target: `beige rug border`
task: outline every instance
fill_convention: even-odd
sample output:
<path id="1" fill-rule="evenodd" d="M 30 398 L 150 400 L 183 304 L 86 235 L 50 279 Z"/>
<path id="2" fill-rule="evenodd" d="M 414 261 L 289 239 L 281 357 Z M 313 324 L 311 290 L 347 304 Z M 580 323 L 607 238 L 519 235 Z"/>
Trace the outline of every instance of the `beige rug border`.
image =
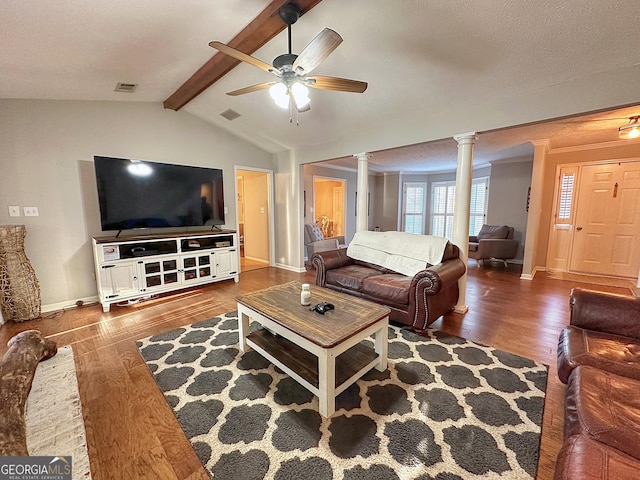
<path id="1" fill-rule="evenodd" d="M 26 402 L 25 417 L 27 432 L 27 446 L 31 456 L 72 456 L 73 480 L 90 480 L 91 475 L 82 409 L 79 394 L 73 351 L 71 345 L 60 348 L 55 356 L 40 363 L 36 370 L 31 391 Z"/>

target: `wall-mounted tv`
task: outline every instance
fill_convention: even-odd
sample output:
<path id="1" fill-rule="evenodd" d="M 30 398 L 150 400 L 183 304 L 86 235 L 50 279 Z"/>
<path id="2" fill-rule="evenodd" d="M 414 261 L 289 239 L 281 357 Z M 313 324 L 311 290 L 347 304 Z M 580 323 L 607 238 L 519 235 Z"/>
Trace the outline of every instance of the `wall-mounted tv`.
<path id="1" fill-rule="evenodd" d="M 223 173 L 221 169 L 198 167 L 98 156 L 94 156 L 94 162 L 102 227 L 102 231 L 141 228 L 155 228 L 201 226 L 216 226 L 225 224 L 224 209 Z"/>

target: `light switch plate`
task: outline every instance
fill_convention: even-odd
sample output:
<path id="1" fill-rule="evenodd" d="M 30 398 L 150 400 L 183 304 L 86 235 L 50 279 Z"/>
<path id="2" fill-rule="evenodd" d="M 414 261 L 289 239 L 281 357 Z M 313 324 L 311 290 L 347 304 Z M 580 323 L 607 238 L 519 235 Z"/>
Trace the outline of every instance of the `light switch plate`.
<path id="1" fill-rule="evenodd" d="M 18 206 L 9 206 L 8 208 L 10 217 L 20 217 L 20 207 Z"/>
<path id="2" fill-rule="evenodd" d="M 25 216 L 27 217 L 32 216 L 32 217 L 39 216 L 39 212 L 38 207 L 23 207 L 24 215 Z"/>

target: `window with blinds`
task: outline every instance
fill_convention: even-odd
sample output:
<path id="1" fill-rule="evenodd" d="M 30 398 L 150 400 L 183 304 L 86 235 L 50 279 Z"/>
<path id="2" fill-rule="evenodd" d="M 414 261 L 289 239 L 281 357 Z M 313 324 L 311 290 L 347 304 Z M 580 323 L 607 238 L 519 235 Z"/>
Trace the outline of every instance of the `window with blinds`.
<path id="1" fill-rule="evenodd" d="M 488 177 L 482 177 L 484 178 L 473 179 L 472 184 L 470 202 L 470 214 L 469 235 L 477 235 L 485 222 L 488 197 Z"/>
<path id="2" fill-rule="evenodd" d="M 426 202 L 426 183 L 405 182 L 403 186 L 403 231 L 409 233 L 424 234 Z"/>
<path id="3" fill-rule="evenodd" d="M 431 207 L 431 234 L 438 236 L 445 237 L 450 239 L 452 235 L 454 202 L 455 200 L 455 182 L 435 182 L 432 184 Z"/>
<path id="4" fill-rule="evenodd" d="M 557 220 L 570 220 L 571 216 L 571 210 L 574 190 L 575 174 L 571 173 L 572 174 L 562 174 L 560 181 L 560 195 Z"/>
<path id="5" fill-rule="evenodd" d="M 560 171 L 560 177 L 558 186 L 557 199 L 556 222 L 558 224 L 570 224 L 572 220 L 572 211 L 575 188 L 575 184 L 577 176 L 577 171 L 575 167 L 563 167 Z"/>
<path id="6" fill-rule="evenodd" d="M 452 235 L 454 206 L 455 198 L 455 181 L 448 182 L 435 182 L 432 184 L 431 207 L 431 235 L 442 236 L 451 239 Z M 477 235 L 485 221 L 488 196 L 488 177 L 473 179 L 471 189 L 469 235 Z"/>

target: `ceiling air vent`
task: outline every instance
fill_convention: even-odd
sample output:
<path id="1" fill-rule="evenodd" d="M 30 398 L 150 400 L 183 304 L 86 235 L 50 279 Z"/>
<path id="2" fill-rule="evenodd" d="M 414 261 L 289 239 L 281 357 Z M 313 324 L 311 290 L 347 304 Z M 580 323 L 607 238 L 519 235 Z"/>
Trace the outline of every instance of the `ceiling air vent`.
<path id="1" fill-rule="evenodd" d="M 114 91 L 117 92 L 129 93 L 133 93 L 138 85 L 137 84 L 127 83 L 118 82 L 116 87 Z"/>
<path id="2" fill-rule="evenodd" d="M 231 121 L 241 116 L 239 113 L 231 109 L 229 109 L 219 114 L 223 117 L 230 121 Z"/>

